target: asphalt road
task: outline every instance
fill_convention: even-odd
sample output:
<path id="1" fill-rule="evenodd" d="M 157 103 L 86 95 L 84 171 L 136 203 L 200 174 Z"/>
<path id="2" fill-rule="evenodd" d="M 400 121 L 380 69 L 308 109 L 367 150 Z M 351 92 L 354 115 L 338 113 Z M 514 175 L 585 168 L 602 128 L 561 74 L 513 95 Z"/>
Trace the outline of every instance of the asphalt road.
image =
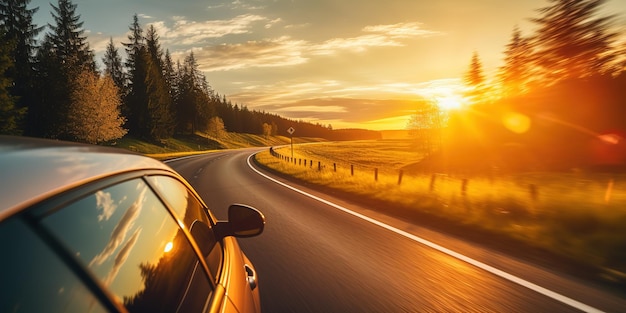
<path id="1" fill-rule="evenodd" d="M 368 208 L 310 190 L 305 187 L 274 177 L 259 169 L 253 169 L 249 157 L 255 149 L 218 152 L 169 162 L 171 166 L 182 174 L 197 190 L 218 218 L 225 219 L 228 205 L 238 203 L 251 205 L 262 211 L 267 219 L 264 234 L 253 238 L 239 239 L 240 244 L 257 269 L 261 294 L 262 310 L 266 312 L 582 312 L 626 312 L 626 299 L 603 287 L 521 261 L 477 245 L 378 213 L 382 208 Z"/>

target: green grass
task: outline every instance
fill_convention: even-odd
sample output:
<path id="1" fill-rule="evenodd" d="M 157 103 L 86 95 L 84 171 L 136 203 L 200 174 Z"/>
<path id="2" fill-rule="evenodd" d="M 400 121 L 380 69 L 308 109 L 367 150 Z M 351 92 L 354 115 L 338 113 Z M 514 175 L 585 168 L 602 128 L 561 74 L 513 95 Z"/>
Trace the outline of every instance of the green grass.
<path id="1" fill-rule="evenodd" d="M 397 184 L 401 167 L 414 163 L 422 158 L 409 141 L 398 140 L 390 141 L 381 140 L 301 145 L 295 145 L 293 153 L 297 164 L 275 158 L 267 151 L 257 154 L 257 160 L 270 168 L 308 182 L 350 193 L 361 197 L 381 200 L 403 208 L 433 215 L 523 241 L 533 246 L 544 248 L 585 263 L 611 270 L 626 273 L 626 174 L 604 174 L 588 172 L 556 173 L 547 172 L 510 175 L 492 175 L 465 177 L 440 174 L 432 175 L 404 174 L 401 185 Z M 291 156 L 290 147 L 284 147 L 275 151 L 287 157 Z M 374 168 L 378 168 L 378 181 L 375 181 Z M 302 165 L 300 159 L 307 159 L 307 166 Z M 350 165 L 354 165 L 354 175 L 351 174 Z M 461 189 L 466 179 L 465 192 Z M 318 170 L 318 163 L 323 170 Z"/>
<path id="2" fill-rule="evenodd" d="M 227 133 L 220 138 L 212 138 L 199 132 L 193 135 L 186 135 L 178 136 L 164 140 L 158 143 L 144 141 L 139 139 L 128 136 L 118 140 L 112 145 L 150 156 L 161 160 L 189 155 L 204 153 L 211 151 L 227 149 L 233 149 L 249 147 L 260 147 L 280 145 L 284 145 L 290 143 L 290 138 L 279 136 L 262 136 L 249 134 Z M 301 138 L 299 142 L 318 142 L 323 139 L 311 138 Z"/>

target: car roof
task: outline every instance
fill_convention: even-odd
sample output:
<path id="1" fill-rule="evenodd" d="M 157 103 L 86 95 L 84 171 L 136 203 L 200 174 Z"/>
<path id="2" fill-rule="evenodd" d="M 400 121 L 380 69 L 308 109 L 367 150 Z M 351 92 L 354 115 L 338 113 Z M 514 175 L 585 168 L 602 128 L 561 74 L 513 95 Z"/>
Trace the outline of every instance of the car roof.
<path id="1" fill-rule="evenodd" d="M 0 221 L 33 204 L 64 191 L 99 178 L 132 171 L 146 169 L 159 169 L 174 172 L 167 165 L 157 160 L 119 148 L 106 147 L 51 140 L 14 136 L 0 136 Z"/>

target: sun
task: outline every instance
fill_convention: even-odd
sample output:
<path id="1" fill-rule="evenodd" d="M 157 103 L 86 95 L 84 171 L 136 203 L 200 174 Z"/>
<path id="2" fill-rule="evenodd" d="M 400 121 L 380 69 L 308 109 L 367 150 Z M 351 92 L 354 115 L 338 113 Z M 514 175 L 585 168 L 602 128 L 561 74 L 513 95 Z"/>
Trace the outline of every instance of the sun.
<path id="1" fill-rule="evenodd" d="M 459 109 L 463 106 L 463 103 L 461 97 L 454 95 L 448 95 L 448 96 L 436 98 L 436 102 L 440 109 L 447 111 Z"/>

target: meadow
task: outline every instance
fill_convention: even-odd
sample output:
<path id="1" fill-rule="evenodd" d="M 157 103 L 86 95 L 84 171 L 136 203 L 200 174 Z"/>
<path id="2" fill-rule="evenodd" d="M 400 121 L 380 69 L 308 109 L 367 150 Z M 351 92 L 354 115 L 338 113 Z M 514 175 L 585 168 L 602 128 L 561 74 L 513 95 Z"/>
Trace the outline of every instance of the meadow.
<path id="1" fill-rule="evenodd" d="M 274 156 L 267 150 L 256 156 L 258 162 L 271 169 L 310 183 L 341 191 L 347 194 L 377 201 L 372 203 L 386 204 L 379 210 L 392 210 L 408 217 L 414 212 L 433 216 L 516 240 L 601 269 L 608 279 L 624 281 L 626 270 L 626 173 L 598 173 L 578 169 L 565 172 L 488 173 L 469 176 L 440 173 L 419 173 L 407 171 L 408 166 L 417 162 L 423 157 L 410 140 L 380 140 L 376 141 L 334 142 L 294 145 L 292 150 L 289 145 L 274 149 Z"/>

